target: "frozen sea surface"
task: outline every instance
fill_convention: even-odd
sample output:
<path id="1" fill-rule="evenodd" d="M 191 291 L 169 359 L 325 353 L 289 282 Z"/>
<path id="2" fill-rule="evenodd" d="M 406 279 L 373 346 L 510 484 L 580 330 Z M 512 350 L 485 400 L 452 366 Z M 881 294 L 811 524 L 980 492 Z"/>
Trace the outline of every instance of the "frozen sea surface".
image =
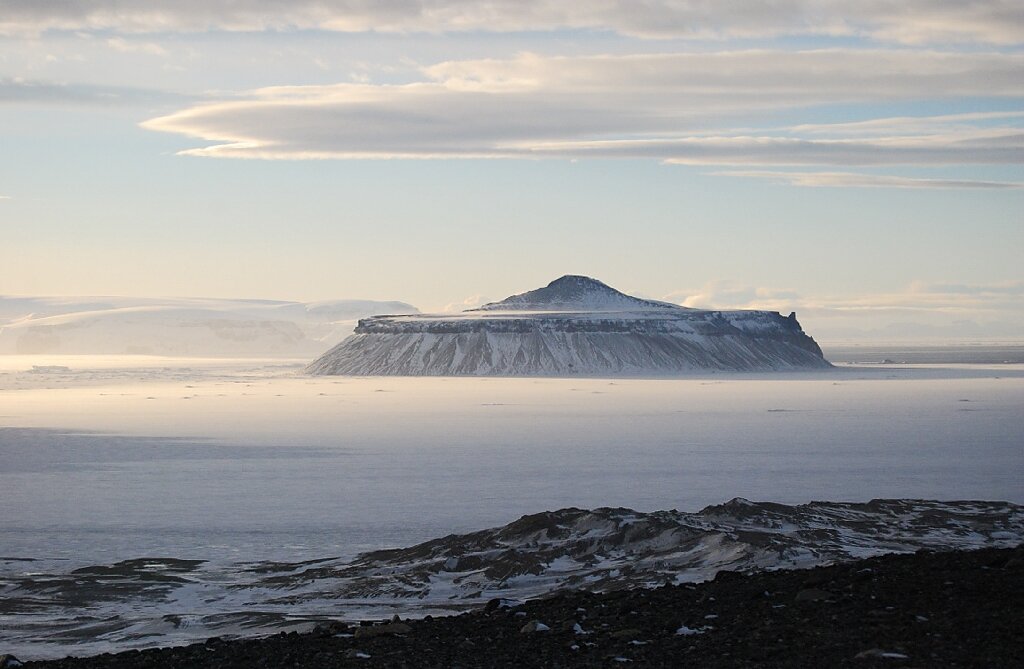
<path id="1" fill-rule="evenodd" d="M 162 554 L 183 558 L 305 559 L 403 545 L 454 532 L 500 525 L 526 513 L 572 506 L 694 510 L 735 497 L 793 503 L 815 500 L 864 501 L 873 498 L 981 499 L 1024 501 L 1024 365 L 844 367 L 825 373 L 745 376 L 717 375 L 677 380 L 332 378 L 302 376 L 300 363 L 129 358 L 36 358 L 8 356 L 0 364 L 0 555 L 94 561 Z"/>
<path id="2" fill-rule="evenodd" d="M 434 537 L 501 525 L 526 514 L 569 507 L 696 510 L 737 497 L 794 504 L 815 500 L 866 501 L 873 498 L 976 499 L 1024 502 L 1024 364 L 842 365 L 826 372 L 746 375 L 720 374 L 669 380 L 614 379 L 382 378 L 310 377 L 301 374 L 303 361 L 0 356 L 0 558 L 0 578 L 49 573 L 143 557 L 205 560 L 207 574 L 243 562 L 351 558 L 362 551 L 411 545 Z M 38 654 L 66 654 L 41 647 Z M 201 592 L 190 602 L 201 608 Z"/>

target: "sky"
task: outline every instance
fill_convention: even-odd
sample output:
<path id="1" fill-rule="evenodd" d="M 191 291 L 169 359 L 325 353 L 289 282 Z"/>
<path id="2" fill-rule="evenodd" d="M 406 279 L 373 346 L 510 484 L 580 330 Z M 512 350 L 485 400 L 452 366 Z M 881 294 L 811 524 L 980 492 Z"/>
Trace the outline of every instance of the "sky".
<path id="1" fill-rule="evenodd" d="M 807 330 L 835 337 L 1019 338 L 1024 329 L 1024 6 L 1017 0 L 968 2 L 960 0 L 780 0 L 770 3 L 682 0 L 564 2 L 429 0 L 149 0 L 0 0 L 0 295 L 94 295 L 243 297 L 310 301 L 340 298 L 404 300 L 426 311 L 459 309 L 541 286 L 566 273 L 591 275 L 629 293 L 700 307 L 796 310 Z"/>

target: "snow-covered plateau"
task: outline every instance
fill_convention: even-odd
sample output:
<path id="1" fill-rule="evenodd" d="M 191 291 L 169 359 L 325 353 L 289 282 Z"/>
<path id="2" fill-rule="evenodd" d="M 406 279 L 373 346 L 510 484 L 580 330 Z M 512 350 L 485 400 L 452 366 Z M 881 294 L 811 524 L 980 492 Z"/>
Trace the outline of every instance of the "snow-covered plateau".
<path id="1" fill-rule="evenodd" d="M 385 315 L 361 319 L 352 335 L 311 364 L 306 371 L 320 375 L 475 376 L 662 376 L 704 371 L 778 371 L 829 368 L 817 343 L 803 331 L 794 314 L 785 317 L 776 312 L 699 310 L 628 296 L 592 278 L 566 275 L 545 287 L 454 315 Z"/>

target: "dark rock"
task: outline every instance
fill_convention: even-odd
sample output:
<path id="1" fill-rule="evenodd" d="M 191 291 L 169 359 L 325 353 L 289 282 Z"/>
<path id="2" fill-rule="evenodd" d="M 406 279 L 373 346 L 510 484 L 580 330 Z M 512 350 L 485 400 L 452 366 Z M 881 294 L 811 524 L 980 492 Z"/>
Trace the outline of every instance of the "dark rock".
<path id="1" fill-rule="evenodd" d="M 809 572 L 808 576 L 804 579 L 803 584 L 808 587 L 812 587 L 822 585 L 832 581 L 832 575 L 828 569 L 816 569 Z"/>
<path id="2" fill-rule="evenodd" d="M 895 651 L 889 651 L 877 648 L 873 648 L 856 654 L 855 659 L 881 659 L 902 660 L 909 659 L 909 656 Z"/>
<path id="3" fill-rule="evenodd" d="M 358 639 L 392 635 L 409 634 L 412 630 L 411 626 L 405 623 L 389 623 L 368 627 L 360 627 L 355 630 L 354 637 Z"/>
<path id="4" fill-rule="evenodd" d="M 719 570 L 714 577 L 714 581 L 717 582 L 734 581 L 742 579 L 743 575 L 741 572 L 729 570 Z"/>
<path id="5" fill-rule="evenodd" d="M 796 602 L 820 602 L 827 601 L 833 598 L 832 593 L 818 589 L 811 588 L 809 589 L 804 589 L 799 591 L 794 598 Z"/>

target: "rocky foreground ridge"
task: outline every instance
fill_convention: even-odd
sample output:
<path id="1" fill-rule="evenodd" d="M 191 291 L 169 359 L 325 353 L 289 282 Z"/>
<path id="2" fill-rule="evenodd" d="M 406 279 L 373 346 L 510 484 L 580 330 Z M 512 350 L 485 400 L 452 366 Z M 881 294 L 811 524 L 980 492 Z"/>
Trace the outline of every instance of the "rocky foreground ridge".
<path id="1" fill-rule="evenodd" d="M 803 331 L 794 314 L 787 317 L 768 311 L 722 311 L 691 309 L 668 303 L 631 297 L 589 277 L 566 275 L 547 286 L 455 315 L 427 315 L 377 316 L 360 320 L 353 334 L 307 367 L 311 374 L 435 376 L 543 376 L 670 375 L 699 371 L 769 371 L 829 368 L 817 343 Z"/>
<path id="2" fill-rule="evenodd" d="M 685 585 L 718 578 L 720 573 L 791 569 L 849 562 L 880 554 L 1013 547 L 1024 541 L 1024 507 L 1006 502 L 899 500 L 875 500 L 864 503 L 816 502 L 794 506 L 736 499 L 692 513 L 674 511 L 640 512 L 624 508 L 566 509 L 529 515 L 501 527 L 439 538 L 410 547 L 365 553 L 352 560 L 330 558 L 294 563 L 275 562 L 209 564 L 202 561 L 152 557 L 84 567 L 61 573 L 45 573 L 37 563 L 27 562 L 21 576 L 0 580 L 0 612 L 6 619 L 0 630 L 0 650 L 36 658 L 188 643 L 211 636 L 240 637 L 290 630 L 305 631 L 330 621 L 450 614 L 475 609 L 496 598 L 515 603 L 578 591 L 609 593 Z"/>
<path id="3" fill-rule="evenodd" d="M 481 609 L 461 615 L 410 621 L 394 620 L 358 624 L 324 623 L 309 634 L 284 633 L 261 639 L 226 641 L 216 638 L 185 647 L 136 651 L 87 658 L 25 663 L 24 669 L 120 669 L 144 667 L 212 669 L 374 667 L 701 667 L 706 668 L 793 667 L 988 667 L 1019 667 L 1024 647 L 1024 547 L 956 552 L 891 555 L 808 570 L 743 573 L 724 570 L 711 582 L 598 594 L 578 591 L 523 603 L 491 600 Z"/>
<path id="4" fill-rule="evenodd" d="M 471 603 L 497 595 L 522 600 L 570 589 L 603 591 L 703 581 L 723 570 L 738 571 L 806 567 L 895 552 L 1013 546 L 1024 540 L 1024 507 L 1004 502 L 904 500 L 875 500 L 865 503 L 817 502 L 794 506 L 737 499 L 693 513 L 675 511 L 639 512 L 625 508 L 568 509 L 525 516 L 505 526 L 435 539 L 412 547 L 372 552 L 346 564 L 278 565 L 276 573 L 268 573 L 261 583 L 291 589 L 290 602 L 333 597 L 353 601 L 396 600 L 443 607 Z"/>

